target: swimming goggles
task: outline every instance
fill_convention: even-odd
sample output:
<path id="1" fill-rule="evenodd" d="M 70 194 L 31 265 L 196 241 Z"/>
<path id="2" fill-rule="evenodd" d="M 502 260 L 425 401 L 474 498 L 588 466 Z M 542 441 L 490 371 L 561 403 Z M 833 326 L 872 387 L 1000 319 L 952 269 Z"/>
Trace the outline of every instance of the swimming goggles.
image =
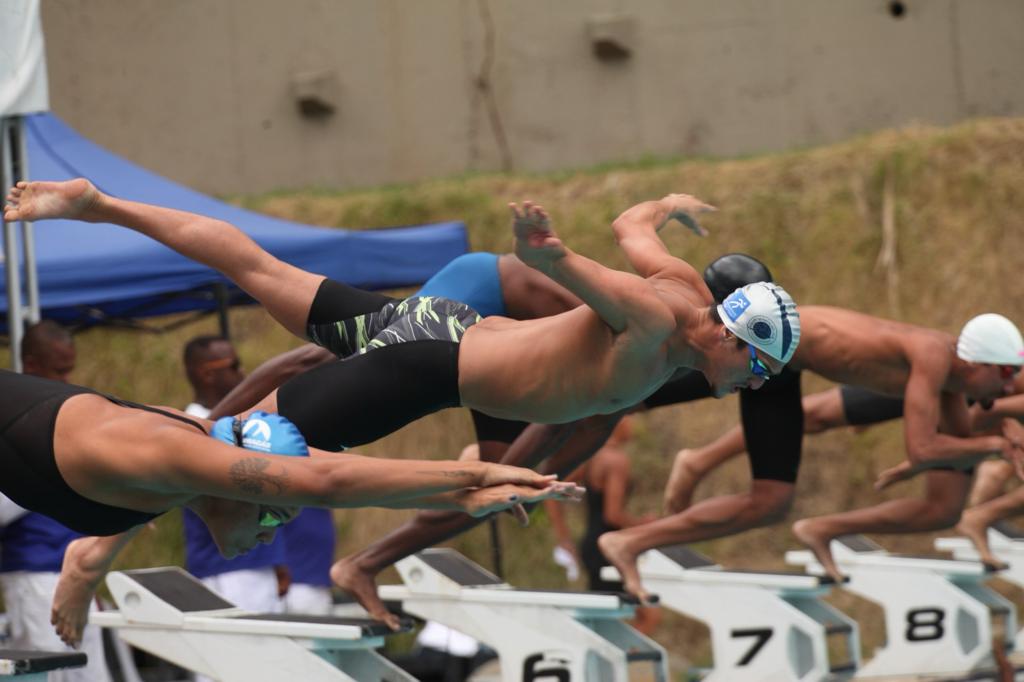
<path id="1" fill-rule="evenodd" d="M 750 372 L 755 376 L 763 379 L 766 381 L 770 379 L 772 375 L 769 367 L 758 357 L 754 348 L 751 344 L 747 345 L 750 356 L 749 367 Z"/>

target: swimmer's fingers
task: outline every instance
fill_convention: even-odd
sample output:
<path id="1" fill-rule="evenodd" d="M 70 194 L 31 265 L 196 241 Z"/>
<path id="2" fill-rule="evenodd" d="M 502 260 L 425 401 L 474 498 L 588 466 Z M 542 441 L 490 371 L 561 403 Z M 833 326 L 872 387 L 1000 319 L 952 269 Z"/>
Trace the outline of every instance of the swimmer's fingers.
<path id="1" fill-rule="evenodd" d="M 698 236 L 703 237 L 708 235 L 708 231 L 698 224 L 696 217 L 702 213 L 717 211 L 716 207 L 706 203 L 697 198 L 687 194 L 671 194 L 666 197 L 671 206 L 670 217 L 677 220 Z"/>
<path id="2" fill-rule="evenodd" d="M 675 216 L 673 216 L 699 237 L 705 237 L 709 235 L 708 231 L 697 223 L 692 217 L 687 214 L 679 214 Z"/>
<path id="3" fill-rule="evenodd" d="M 581 501 L 585 493 L 585 488 L 571 482 L 555 482 L 542 489 L 517 487 L 520 492 L 518 501 L 527 502 L 538 502 L 549 499 L 557 501 Z"/>
<path id="4" fill-rule="evenodd" d="M 521 527 L 529 527 L 529 516 L 522 504 L 515 504 L 506 511 L 510 514 Z"/>
<path id="5" fill-rule="evenodd" d="M 586 488 L 572 482 L 566 481 L 553 483 L 549 487 L 548 491 L 552 499 L 577 502 L 582 501 L 586 493 Z"/>
<path id="6" fill-rule="evenodd" d="M 877 478 L 874 487 L 876 491 L 880 491 L 898 482 L 906 480 L 913 477 L 915 473 L 910 462 L 905 461 L 894 467 L 882 471 Z"/>
<path id="7" fill-rule="evenodd" d="M 493 513 L 509 509 L 525 500 L 530 498 L 535 489 L 512 485 L 502 485 L 494 487 L 466 489 L 458 496 L 461 500 L 460 505 L 465 512 L 475 517 L 483 517 Z"/>
<path id="8" fill-rule="evenodd" d="M 558 479 L 556 474 L 544 475 L 523 467 L 493 463 L 484 463 L 485 469 L 480 479 L 480 487 L 510 484 L 530 486 L 544 488 Z"/>
<path id="9" fill-rule="evenodd" d="M 688 194 L 677 193 L 679 194 L 670 194 L 666 197 L 673 205 L 673 212 L 679 212 L 686 213 L 693 216 L 706 212 L 713 212 L 718 210 L 716 207 Z"/>

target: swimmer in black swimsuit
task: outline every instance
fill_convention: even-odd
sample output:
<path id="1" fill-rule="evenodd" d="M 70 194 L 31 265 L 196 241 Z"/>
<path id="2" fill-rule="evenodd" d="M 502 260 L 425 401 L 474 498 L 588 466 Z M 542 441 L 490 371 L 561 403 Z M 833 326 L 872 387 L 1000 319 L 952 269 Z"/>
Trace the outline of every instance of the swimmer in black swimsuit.
<path id="1" fill-rule="evenodd" d="M 205 520 L 222 553 L 229 557 L 273 538 L 276 523 L 286 522 L 297 506 L 353 507 L 365 506 L 453 508 L 481 515 L 533 498 L 577 499 L 583 493 L 574 485 L 555 482 L 528 470 L 487 463 L 390 460 L 347 454 L 314 452 L 312 457 L 278 456 L 234 447 L 207 436 L 210 421 L 189 419 L 180 413 L 131 403 L 68 384 L 0 370 L 0 490 L 26 509 L 43 513 L 79 532 L 102 536 L 81 539 L 93 543 L 93 549 L 69 548 L 66 560 L 74 563 L 84 552 L 95 558 L 89 582 L 94 586 L 129 534 L 151 519 L 175 507 L 188 506 Z M 58 624 L 65 640 L 76 640 L 85 615 L 70 607 L 75 616 Z M 269 415 L 270 427 L 301 440 L 285 420 Z"/>

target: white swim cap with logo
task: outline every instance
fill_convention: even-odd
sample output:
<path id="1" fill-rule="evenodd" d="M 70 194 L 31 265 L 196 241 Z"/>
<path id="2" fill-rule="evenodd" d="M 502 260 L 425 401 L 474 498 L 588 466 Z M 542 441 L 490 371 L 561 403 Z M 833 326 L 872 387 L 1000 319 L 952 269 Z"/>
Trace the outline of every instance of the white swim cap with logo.
<path id="1" fill-rule="evenodd" d="M 969 362 L 986 363 L 1001 365 L 1024 365 L 1024 339 L 1015 324 L 1002 315 L 990 313 L 974 317 L 965 324 L 959 336 L 957 346 L 957 357 Z"/>
<path id="2" fill-rule="evenodd" d="M 736 336 L 775 359 L 785 363 L 791 359 L 797 347 L 800 336 L 800 325 L 799 314 L 792 298 L 782 287 L 770 282 L 756 282 L 737 289 L 718 306 L 718 312 L 726 327 Z"/>

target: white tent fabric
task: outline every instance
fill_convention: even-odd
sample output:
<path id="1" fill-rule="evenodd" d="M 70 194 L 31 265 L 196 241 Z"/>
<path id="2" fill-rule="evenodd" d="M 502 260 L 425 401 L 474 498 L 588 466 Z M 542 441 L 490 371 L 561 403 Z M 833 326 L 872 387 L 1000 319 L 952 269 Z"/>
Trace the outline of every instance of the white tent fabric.
<path id="1" fill-rule="evenodd" d="M 44 43 L 40 14 L 40 0 L 1 0 L 0 5 L 0 118 L 18 115 L 48 111 L 49 105 Z"/>

